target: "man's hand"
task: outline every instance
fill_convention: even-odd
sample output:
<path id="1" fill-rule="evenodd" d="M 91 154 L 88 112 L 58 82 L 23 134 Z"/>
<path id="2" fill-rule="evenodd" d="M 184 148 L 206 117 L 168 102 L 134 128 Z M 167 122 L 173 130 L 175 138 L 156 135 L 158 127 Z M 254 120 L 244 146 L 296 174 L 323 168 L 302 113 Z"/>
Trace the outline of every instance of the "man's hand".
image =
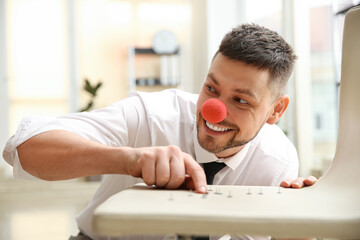
<path id="1" fill-rule="evenodd" d="M 294 180 L 295 179 L 287 179 L 281 182 L 280 186 L 286 188 L 301 188 L 305 186 L 310 186 L 314 184 L 317 180 L 318 179 L 313 176 L 310 176 L 306 178 L 299 177 Z"/>
<path id="2" fill-rule="evenodd" d="M 180 187 L 191 188 L 195 188 L 196 191 L 200 193 L 207 193 L 207 187 L 205 174 L 201 166 L 188 154 L 183 152 L 177 146 L 165 146 L 163 147 L 155 147 L 133 148 L 130 149 L 131 159 L 128 163 L 125 169 L 126 173 L 134 177 L 141 177 L 147 185 L 154 185 L 158 187 L 162 187 L 168 189 L 175 189 Z"/>

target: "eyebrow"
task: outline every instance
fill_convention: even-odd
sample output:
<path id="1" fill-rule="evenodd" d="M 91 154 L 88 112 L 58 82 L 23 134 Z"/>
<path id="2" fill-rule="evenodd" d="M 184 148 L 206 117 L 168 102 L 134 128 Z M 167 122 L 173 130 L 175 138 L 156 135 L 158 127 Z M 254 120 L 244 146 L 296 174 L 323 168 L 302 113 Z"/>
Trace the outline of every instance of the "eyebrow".
<path id="1" fill-rule="evenodd" d="M 217 80 L 216 79 L 216 78 L 213 73 L 209 73 L 208 76 L 214 83 L 215 85 L 219 86 L 219 84 Z"/>
<path id="2" fill-rule="evenodd" d="M 241 94 L 245 94 L 251 97 L 256 99 L 257 101 L 258 99 L 255 93 L 249 89 L 235 89 L 234 92 Z M 213 73 L 209 73 L 208 76 L 213 83 L 218 86 L 220 85 Z"/>

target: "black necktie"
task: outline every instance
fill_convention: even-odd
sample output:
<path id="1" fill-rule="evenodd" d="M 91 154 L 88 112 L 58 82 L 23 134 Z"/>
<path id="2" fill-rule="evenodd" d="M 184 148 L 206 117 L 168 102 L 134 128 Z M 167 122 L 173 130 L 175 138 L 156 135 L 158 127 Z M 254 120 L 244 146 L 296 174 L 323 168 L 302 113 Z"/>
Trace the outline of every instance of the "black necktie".
<path id="1" fill-rule="evenodd" d="M 211 162 L 207 163 L 203 163 L 204 170 L 206 175 L 207 184 L 210 185 L 212 185 L 215 175 L 222 169 L 226 166 L 226 164 L 222 162 Z"/>

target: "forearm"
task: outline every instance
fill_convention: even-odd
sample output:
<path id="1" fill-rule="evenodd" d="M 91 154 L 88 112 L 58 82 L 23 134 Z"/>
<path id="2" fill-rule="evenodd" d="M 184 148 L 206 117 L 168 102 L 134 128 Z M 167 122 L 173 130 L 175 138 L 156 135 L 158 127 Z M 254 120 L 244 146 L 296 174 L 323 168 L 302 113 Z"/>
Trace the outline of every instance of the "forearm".
<path id="1" fill-rule="evenodd" d="M 188 154 L 181 151 L 179 147 L 173 146 L 133 148 L 127 147 L 110 147 L 84 138 L 74 133 L 62 130 L 54 130 L 34 136 L 17 147 L 18 154 L 20 162 L 24 170 L 37 177 L 46 180 L 62 180 L 86 176 L 102 174 L 126 174 L 135 177 L 141 177 L 146 184 L 173 189 L 177 188 L 184 184 L 187 187 L 195 188 L 196 191 L 203 193 L 207 191 L 205 173 L 199 164 Z M 186 181 L 186 174 L 190 176 Z"/>
<path id="2" fill-rule="evenodd" d="M 37 177 L 46 180 L 62 180 L 94 175 L 114 173 L 124 174 L 126 173 L 124 164 L 126 159 L 129 155 L 125 153 L 127 148 L 117 148 L 104 145 L 84 138 L 74 133 L 63 130 L 54 130 L 37 135 L 31 138 L 19 146 L 17 148 L 19 159 L 24 170 Z"/>

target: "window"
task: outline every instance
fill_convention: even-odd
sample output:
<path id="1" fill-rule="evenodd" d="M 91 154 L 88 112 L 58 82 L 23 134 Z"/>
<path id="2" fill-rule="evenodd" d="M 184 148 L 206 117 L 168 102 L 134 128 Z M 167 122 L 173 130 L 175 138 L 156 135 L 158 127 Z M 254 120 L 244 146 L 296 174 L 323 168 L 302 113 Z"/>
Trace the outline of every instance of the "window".
<path id="1" fill-rule="evenodd" d="M 33 1 L 18 0 L 14 1 L 10 1 L 7 10 L 8 24 L 7 26 L 8 64 L 10 111 L 10 134 L 14 133 L 21 119 L 28 114 L 38 114 L 57 115 L 67 112 L 67 73 L 66 58 L 67 56 L 65 26 L 66 26 L 64 6 L 63 1 L 57 0 L 39 0 Z"/>
<path id="2" fill-rule="evenodd" d="M 311 71 L 312 102 L 313 130 L 313 167 L 320 168 L 321 172 L 326 170 L 334 156 L 336 147 L 338 120 L 338 88 L 340 80 L 341 48 L 343 23 L 343 16 L 336 13 L 353 5 L 351 1 L 320 1 L 316 3 L 312 1 L 309 6 L 310 28 L 310 41 L 311 51 L 310 55 Z"/>
<path id="3" fill-rule="evenodd" d="M 68 95 L 67 44 L 67 37 L 66 30 L 67 24 L 66 17 L 66 6 L 63 0 L 35 0 L 31 1 L 23 0 L 14 0 L 12 1 L 6 1 L 5 32 L 7 56 L 6 63 L 7 81 L 9 105 L 9 113 L 8 118 L 10 135 L 14 134 L 22 118 L 29 115 L 41 114 L 50 115 L 59 115 L 68 112 L 68 104 L 67 99 Z M 11 169 L 6 163 L 7 175 L 11 175 Z M 10 136 L 1 136 L 6 139 Z"/>

